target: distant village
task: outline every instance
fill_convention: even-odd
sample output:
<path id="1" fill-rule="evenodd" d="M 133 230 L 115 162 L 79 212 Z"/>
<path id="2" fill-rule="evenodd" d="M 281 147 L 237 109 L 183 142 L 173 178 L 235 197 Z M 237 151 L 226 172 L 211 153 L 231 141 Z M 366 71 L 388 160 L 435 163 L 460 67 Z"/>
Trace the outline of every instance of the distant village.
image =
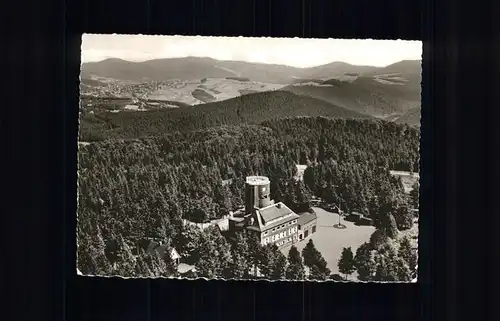
<path id="1" fill-rule="evenodd" d="M 151 81 L 145 81 L 140 83 L 121 81 L 116 81 L 105 79 L 95 78 L 94 81 L 99 82 L 98 86 L 89 85 L 84 82 L 81 83 L 81 94 L 94 97 L 105 97 L 130 98 L 147 99 L 150 94 L 155 91 L 170 83 L 165 82 Z"/>

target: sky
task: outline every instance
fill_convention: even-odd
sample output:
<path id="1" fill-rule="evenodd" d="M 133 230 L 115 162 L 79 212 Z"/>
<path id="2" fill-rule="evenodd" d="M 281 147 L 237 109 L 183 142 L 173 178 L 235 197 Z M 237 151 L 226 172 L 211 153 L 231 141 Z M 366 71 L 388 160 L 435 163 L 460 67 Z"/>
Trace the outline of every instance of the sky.
<path id="1" fill-rule="evenodd" d="M 403 60 L 414 60 L 421 59 L 422 51 L 422 41 L 388 40 L 367 40 L 275 38 L 220 37 L 184 36 L 117 35 L 84 34 L 82 40 L 82 62 L 100 61 L 109 58 L 118 58 L 130 61 L 142 61 L 161 58 L 208 57 L 220 60 L 233 60 L 272 64 L 279 64 L 302 68 L 312 67 L 333 62 L 340 61 L 356 65 L 385 66 Z"/>

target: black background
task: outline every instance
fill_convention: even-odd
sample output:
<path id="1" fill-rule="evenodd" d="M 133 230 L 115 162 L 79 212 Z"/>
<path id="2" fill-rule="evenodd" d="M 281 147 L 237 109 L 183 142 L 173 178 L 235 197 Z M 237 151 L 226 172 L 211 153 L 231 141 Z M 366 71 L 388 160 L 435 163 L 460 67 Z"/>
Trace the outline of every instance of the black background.
<path id="1" fill-rule="evenodd" d="M 494 108 L 494 92 L 500 89 L 497 79 L 499 67 L 493 32 L 494 5 L 452 1 L 327 1 L 259 0 L 165 1 L 54 1 L 29 4 L 12 0 L 10 10 L 3 10 L 2 33 L 8 38 L 2 49 L 5 59 L 1 127 L 3 172 L 2 217 L 5 239 L 0 261 L 6 262 L 7 285 L 3 287 L 2 320 L 66 320 L 70 321 L 181 320 L 431 320 L 490 319 L 494 301 L 493 254 L 498 253 L 494 231 L 498 213 L 497 160 L 493 155 L 500 136 L 492 131 L 499 112 Z M 81 36 L 82 32 L 200 35 L 395 39 L 424 40 L 423 68 L 420 255 L 418 284 L 291 283 L 157 280 L 131 280 L 77 276 L 75 263 L 77 118 Z"/>

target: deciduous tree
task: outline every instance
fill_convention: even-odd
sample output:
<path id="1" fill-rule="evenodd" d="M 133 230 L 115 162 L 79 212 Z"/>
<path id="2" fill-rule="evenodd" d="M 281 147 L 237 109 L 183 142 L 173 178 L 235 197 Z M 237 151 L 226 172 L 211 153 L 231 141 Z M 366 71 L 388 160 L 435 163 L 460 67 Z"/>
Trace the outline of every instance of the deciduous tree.
<path id="1" fill-rule="evenodd" d="M 364 243 L 357 249 L 355 257 L 355 265 L 358 275 L 358 279 L 362 281 L 368 281 L 372 280 L 376 271 L 376 264 L 370 243 Z"/>
<path id="2" fill-rule="evenodd" d="M 411 272 L 403 258 L 398 257 L 397 253 L 395 249 L 392 245 L 388 244 L 380 250 L 375 252 L 376 272 L 374 276 L 374 280 L 379 281 L 401 281 L 406 282 L 411 280 Z"/>
<path id="3" fill-rule="evenodd" d="M 232 245 L 231 254 L 232 252 L 232 259 L 227 274 L 229 278 L 234 278 L 239 279 L 248 278 L 251 269 L 253 264 L 253 260 L 250 252 L 248 240 L 245 234 L 239 232 L 236 236 L 236 241 Z"/>
<path id="4" fill-rule="evenodd" d="M 262 259 L 259 265 L 259 268 L 262 274 L 266 279 L 277 280 L 283 279 L 285 276 L 287 260 L 285 256 L 281 252 L 275 244 L 269 244 L 264 246 L 262 250 Z"/>
<path id="5" fill-rule="evenodd" d="M 403 259 L 409 268 L 411 272 L 412 276 L 412 279 L 416 274 L 416 269 L 418 261 L 417 254 L 417 252 L 413 249 L 410 238 L 406 236 L 405 235 L 400 242 L 398 253 L 398 256 Z"/>
<path id="6" fill-rule="evenodd" d="M 208 278 L 223 277 L 226 270 L 231 261 L 231 254 L 229 245 L 220 233 L 216 227 L 208 227 L 202 235 L 198 249 L 199 255 L 199 259 L 197 263 L 195 263 L 198 275 Z"/>

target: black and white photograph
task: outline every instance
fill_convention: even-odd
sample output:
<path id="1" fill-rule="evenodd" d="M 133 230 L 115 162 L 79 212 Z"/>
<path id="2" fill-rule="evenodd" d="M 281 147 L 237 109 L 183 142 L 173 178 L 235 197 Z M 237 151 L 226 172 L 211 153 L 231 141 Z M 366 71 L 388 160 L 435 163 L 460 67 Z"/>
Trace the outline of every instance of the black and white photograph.
<path id="1" fill-rule="evenodd" d="M 417 282 L 418 258 L 422 42 L 401 40 L 272 38 L 94 34 L 83 34 L 81 47 L 80 104 L 78 149 L 77 274 L 87 276 L 145 278 L 342 282 Z"/>

